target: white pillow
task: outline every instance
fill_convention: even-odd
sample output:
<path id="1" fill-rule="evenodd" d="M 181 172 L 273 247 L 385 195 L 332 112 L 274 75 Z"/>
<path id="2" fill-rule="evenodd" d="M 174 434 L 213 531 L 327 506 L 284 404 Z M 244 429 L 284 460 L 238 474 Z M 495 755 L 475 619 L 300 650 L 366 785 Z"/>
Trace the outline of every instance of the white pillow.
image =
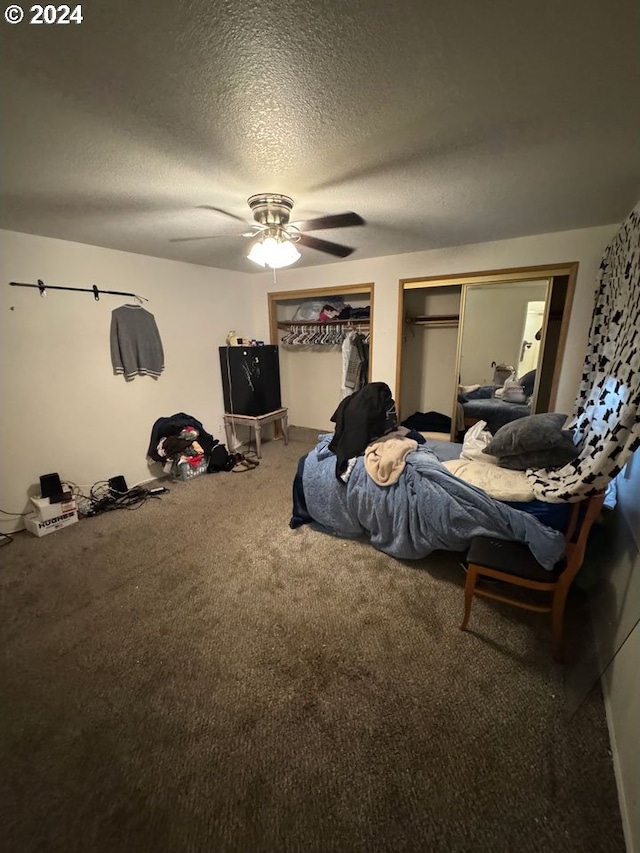
<path id="1" fill-rule="evenodd" d="M 477 461 L 473 461 L 461 459 L 444 462 L 444 466 L 457 477 L 481 489 L 496 500 L 524 502 L 534 500 L 534 494 L 524 471 L 519 471 L 502 468 L 498 466 Z"/>

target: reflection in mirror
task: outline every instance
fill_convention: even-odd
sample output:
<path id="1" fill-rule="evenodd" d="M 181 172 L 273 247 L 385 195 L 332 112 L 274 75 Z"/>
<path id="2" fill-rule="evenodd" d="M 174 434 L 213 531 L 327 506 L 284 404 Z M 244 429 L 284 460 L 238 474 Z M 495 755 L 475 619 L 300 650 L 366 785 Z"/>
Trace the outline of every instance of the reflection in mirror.
<path id="1" fill-rule="evenodd" d="M 545 301 L 528 301 L 525 317 L 524 330 L 522 336 L 520 351 L 520 357 L 517 369 L 517 376 L 521 377 L 530 371 L 536 369 L 539 360 L 541 334 L 544 321 Z"/>
<path id="2" fill-rule="evenodd" d="M 457 435 L 480 420 L 484 420 L 492 434 L 506 423 L 537 411 L 536 401 L 540 380 L 548 301 L 549 279 L 506 282 L 487 282 L 464 285 L 458 365 L 457 409 L 455 415 Z"/>
<path id="3" fill-rule="evenodd" d="M 506 374 L 515 373 L 518 378 L 538 367 L 542 343 L 536 339 L 537 332 L 543 327 L 548 287 L 548 280 L 533 281 L 499 282 L 466 285 L 462 323 L 459 366 L 459 382 L 463 385 L 502 385 Z"/>

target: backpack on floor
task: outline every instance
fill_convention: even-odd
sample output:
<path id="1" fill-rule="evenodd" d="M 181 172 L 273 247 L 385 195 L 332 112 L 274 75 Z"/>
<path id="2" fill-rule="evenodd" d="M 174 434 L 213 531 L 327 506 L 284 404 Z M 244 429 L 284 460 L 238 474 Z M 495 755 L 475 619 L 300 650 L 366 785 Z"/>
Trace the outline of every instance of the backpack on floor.
<path id="1" fill-rule="evenodd" d="M 225 445 L 221 443 L 217 443 L 211 451 L 209 458 L 207 473 L 212 473 L 222 471 L 230 471 L 234 464 L 234 460 L 230 455 Z"/>

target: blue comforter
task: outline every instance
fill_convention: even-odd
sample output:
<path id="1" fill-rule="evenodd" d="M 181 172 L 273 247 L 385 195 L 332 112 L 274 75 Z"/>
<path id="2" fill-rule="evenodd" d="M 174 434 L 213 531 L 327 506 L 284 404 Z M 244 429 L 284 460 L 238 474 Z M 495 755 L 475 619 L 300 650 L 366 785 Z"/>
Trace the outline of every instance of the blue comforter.
<path id="1" fill-rule="evenodd" d="M 389 487 L 380 487 L 369 477 L 364 466 L 364 458 L 359 456 L 346 485 L 336 479 L 336 456 L 327 449 L 333 435 L 321 435 L 318 444 L 305 458 L 302 480 L 307 509 L 317 526 L 329 533 L 348 538 L 367 536 L 374 547 L 394 557 L 402 559 L 421 559 L 436 549 L 466 551 L 473 536 L 484 535 L 526 543 L 540 564 L 550 570 L 564 552 L 564 538 L 561 534 L 543 525 L 532 516 L 494 500 L 484 492 L 457 478 L 446 469 L 428 447 L 422 446 L 407 456 L 407 464 L 398 482 Z"/>

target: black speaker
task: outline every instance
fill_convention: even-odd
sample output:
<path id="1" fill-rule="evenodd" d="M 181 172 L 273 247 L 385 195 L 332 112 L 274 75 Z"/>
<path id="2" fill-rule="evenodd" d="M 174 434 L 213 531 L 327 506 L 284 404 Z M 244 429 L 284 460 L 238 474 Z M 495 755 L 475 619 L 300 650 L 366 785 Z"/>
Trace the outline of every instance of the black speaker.
<path id="1" fill-rule="evenodd" d="M 128 492 L 128 488 L 125 477 L 123 475 L 119 475 L 108 479 L 108 483 L 109 489 L 113 492 L 121 494 L 125 494 Z"/>
<path id="2" fill-rule="evenodd" d="M 63 493 L 63 487 L 58 473 L 52 473 L 39 476 L 40 482 L 41 498 L 49 498 L 51 502 L 56 502 L 51 498 L 56 498 Z"/>
<path id="3" fill-rule="evenodd" d="M 255 416 L 267 414 L 282 407 L 281 397 L 278 346 L 273 345 L 250 347 L 231 346 L 219 348 L 225 412 Z"/>

